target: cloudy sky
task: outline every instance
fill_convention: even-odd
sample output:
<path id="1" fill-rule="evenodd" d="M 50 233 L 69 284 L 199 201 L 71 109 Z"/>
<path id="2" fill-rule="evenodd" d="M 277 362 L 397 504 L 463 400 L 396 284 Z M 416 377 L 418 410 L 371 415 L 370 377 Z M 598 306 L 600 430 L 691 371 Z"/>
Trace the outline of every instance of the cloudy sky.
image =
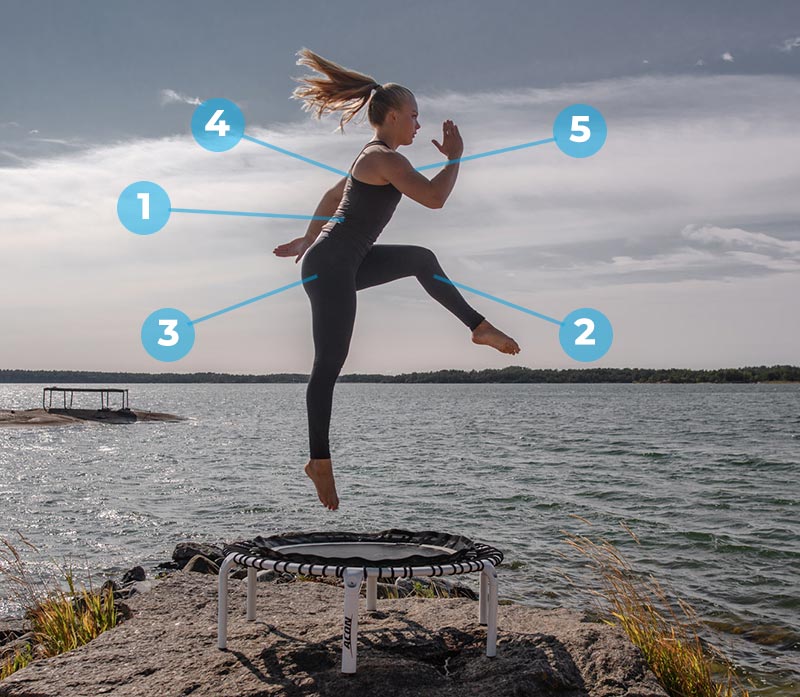
<path id="1" fill-rule="evenodd" d="M 150 179 L 166 189 L 174 207 L 309 214 L 338 176 L 246 141 L 226 153 L 210 153 L 194 143 L 189 126 L 195 103 L 216 96 L 236 101 L 246 115 L 247 134 L 344 170 L 372 133 L 365 122 L 335 134 L 336 118 L 315 121 L 289 96 L 304 68 L 294 63 L 302 46 L 383 82 L 400 82 L 417 94 L 422 128 L 414 145 L 401 150 L 417 167 L 442 159 L 430 139 L 441 139 L 441 121 L 453 118 L 465 139 L 465 156 L 551 137 L 554 117 L 572 103 L 590 104 L 602 112 L 609 127 L 606 145 L 590 159 L 567 158 L 553 143 L 466 162 L 446 207 L 432 211 L 404 198 L 379 241 L 431 246 L 451 279 L 558 319 L 580 307 L 594 307 L 608 316 L 614 326 L 615 344 L 597 366 L 710 367 L 800 362 L 800 135 L 800 5 L 794 2 L 498 2 L 483 7 L 457 2 L 148 2 L 52 2 L 3 0 L 0 45 L 0 288 L 3 294 L 0 363 L 3 368 L 147 371 L 308 372 L 313 356 L 308 299 L 299 287 L 198 324 L 194 349 L 178 363 L 158 363 L 140 345 L 141 322 L 158 307 L 176 307 L 194 319 L 300 279 L 300 266 L 271 254 L 275 245 L 305 233 L 305 221 L 174 214 L 163 230 L 147 237 L 126 232 L 115 215 L 118 195 L 131 182 Z M 555 325 L 466 292 L 469 302 L 523 346 L 519 356 L 509 357 L 470 343 L 468 330 L 425 294 L 413 278 L 359 292 L 359 311 L 345 373 L 523 366 L 560 368 L 581 366 L 562 352 Z"/>

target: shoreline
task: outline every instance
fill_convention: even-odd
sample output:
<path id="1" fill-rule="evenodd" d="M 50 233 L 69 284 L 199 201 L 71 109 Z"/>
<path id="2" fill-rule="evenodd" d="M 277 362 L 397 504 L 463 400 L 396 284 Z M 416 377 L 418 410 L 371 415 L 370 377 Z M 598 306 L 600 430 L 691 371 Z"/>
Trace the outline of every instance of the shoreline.
<path id="1" fill-rule="evenodd" d="M 620 628 L 591 621 L 587 614 L 565 609 L 542 610 L 507 601 L 499 605 L 497 658 L 485 657 L 485 627 L 478 625 L 477 602 L 465 596 L 380 598 L 375 612 L 360 611 L 358 671 L 352 675 L 341 674 L 342 590 L 333 582 L 305 582 L 272 572 L 259 572 L 256 622 L 245 621 L 245 580 L 231 575 L 227 650 L 216 647 L 217 563 L 201 554 L 188 555 L 214 546 L 181 542 L 171 562 L 163 563 L 165 576 L 148 580 L 139 566 L 126 572 L 129 589 L 138 589 L 124 599 L 126 620 L 83 646 L 51 658 L 37 660 L 0 682 L 0 696 L 37 695 L 41 696 L 110 694 L 122 696 L 147 694 L 240 695 L 369 695 L 395 685 L 397 696 L 463 695 L 465 689 L 480 693 L 509 694 L 526 691 L 581 688 L 598 697 L 632 694 L 660 697 L 665 695 L 641 655 Z"/>

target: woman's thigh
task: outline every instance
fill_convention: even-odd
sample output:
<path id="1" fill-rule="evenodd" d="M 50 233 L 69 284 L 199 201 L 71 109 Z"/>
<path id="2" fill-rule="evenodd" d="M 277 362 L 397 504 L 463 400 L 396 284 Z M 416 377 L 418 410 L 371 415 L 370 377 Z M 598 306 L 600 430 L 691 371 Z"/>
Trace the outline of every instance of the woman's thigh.
<path id="1" fill-rule="evenodd" d="M 356 276 L 356 286 L 358 290 L 390 282 L 405 277 L 416 276 L 429 270 L 432 276 L 434 266 L 438 265 L 434 253 L 427 248 L 415 245 L 407 245 L 375 244 L 364 258 L 359 267 Z"/>
<path id="2" fill-rule="evenodd" d="M 342 360 L 347 353 L 356 315 L 356 292 L 355 279 L 358 259 L 351 258 L 341 250 L 323 243 L 317 247 L 308 250 L 302 261 L 302 273 L 303 279 L 315 274 L 316 278 L 303 284 L 311 304 L 312 314 L 312 329 L 316 353 L 318 358 L 323 354 L 327 357 Z"/>

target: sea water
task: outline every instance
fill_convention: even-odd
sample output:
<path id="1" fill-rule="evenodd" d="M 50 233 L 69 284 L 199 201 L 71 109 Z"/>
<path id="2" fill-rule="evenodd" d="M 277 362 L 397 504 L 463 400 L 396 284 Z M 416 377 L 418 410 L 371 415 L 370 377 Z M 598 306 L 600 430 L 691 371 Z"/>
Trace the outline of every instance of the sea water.
<path id="1" fill-rule="evenodd" d="M 601 586 L 583 557 L 566 542 L 568 532 L 615 544 L 637 572 L 651 575 L 696 609 L 709 628 L 707 638 L 721 648 L 769 695 L 791 695 L 800 679 L 800 385 L 337 384 L 330 441 L 341 505 L 336 513 L 323 509 L 302 470 L 308 451 L 304 384 L 130 384 L 132 408 L 168 412 L 187 417 L 187 421 L 112 425 L 92 423 L 55 427 L 7 427 L 0 429 L 0 536 L 14 543 L 33 572 L 67 562 L 99 583 L 139 563 L 150 569 L 169 558 L 176 543 L 187 540 L 222 542 L 285 531 L 414 529 L 459 533 L 502 549 L 506 560 L 499 570 L 500 597 L 540 607 L 588 608 L 590 590 Z M 0 408 L 35 408 L 39 403 L 42 385 L 0 385 Z M 18 611 L 7 583 L 0 577 L 0 616 Z"/>

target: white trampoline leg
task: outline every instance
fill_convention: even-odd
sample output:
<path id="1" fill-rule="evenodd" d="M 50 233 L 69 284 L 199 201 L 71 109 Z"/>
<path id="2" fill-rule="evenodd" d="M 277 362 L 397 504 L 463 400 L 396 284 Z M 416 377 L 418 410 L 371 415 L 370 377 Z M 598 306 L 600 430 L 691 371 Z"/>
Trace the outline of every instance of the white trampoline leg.
<path id="1" fill-rule="evenodd" d="M 367 576 L 366 601 L 367 611 L 375 611 L 377 608 L 377 576 Z"/>
<path id="2" fill-rule="evenodd" d="M 218 579 L 218 649 L 225 649 L 227 645 L 227 626 L 228 604 L 228 573 L 230 569 L 234 564 L 234 554 L 232 553 L 225 559 L 220 567 Z"/>
<path id="3" fill-rule="evenodd" d="M 480 575 L 479 607 L 479 625 L 487 625 L 488 587 L 487 573 L 485 569 L 482 569 Z"/>
<path id="4" fill-rule="evenodd" d="M 355 673 L 357 662 L 357 643 L 359 595 L 361 584 L 363 580 L 363 570 L 347 568 L 344 573 L 344 616 L 342 646 L 342 673 Z"/>
<path id="5" fill-rule="evenodd" d="M 247 614 L 246 619 L 253 622 L 256 618 L 256 571 L 255 567 L 248 567 L 247 586 Z"/>
<path id="6" fill-rule="evenodd" d="M 489 590 L 487 601 L 487 613 L 488 617 L 487 628 L 487 643 L 486 654 L 489 658 L 496 656 L 497 621 L 498 607 L 497 574 L 495 567 L 491 562 L 486 562 L 484 571 L 487 579 Z"/>

